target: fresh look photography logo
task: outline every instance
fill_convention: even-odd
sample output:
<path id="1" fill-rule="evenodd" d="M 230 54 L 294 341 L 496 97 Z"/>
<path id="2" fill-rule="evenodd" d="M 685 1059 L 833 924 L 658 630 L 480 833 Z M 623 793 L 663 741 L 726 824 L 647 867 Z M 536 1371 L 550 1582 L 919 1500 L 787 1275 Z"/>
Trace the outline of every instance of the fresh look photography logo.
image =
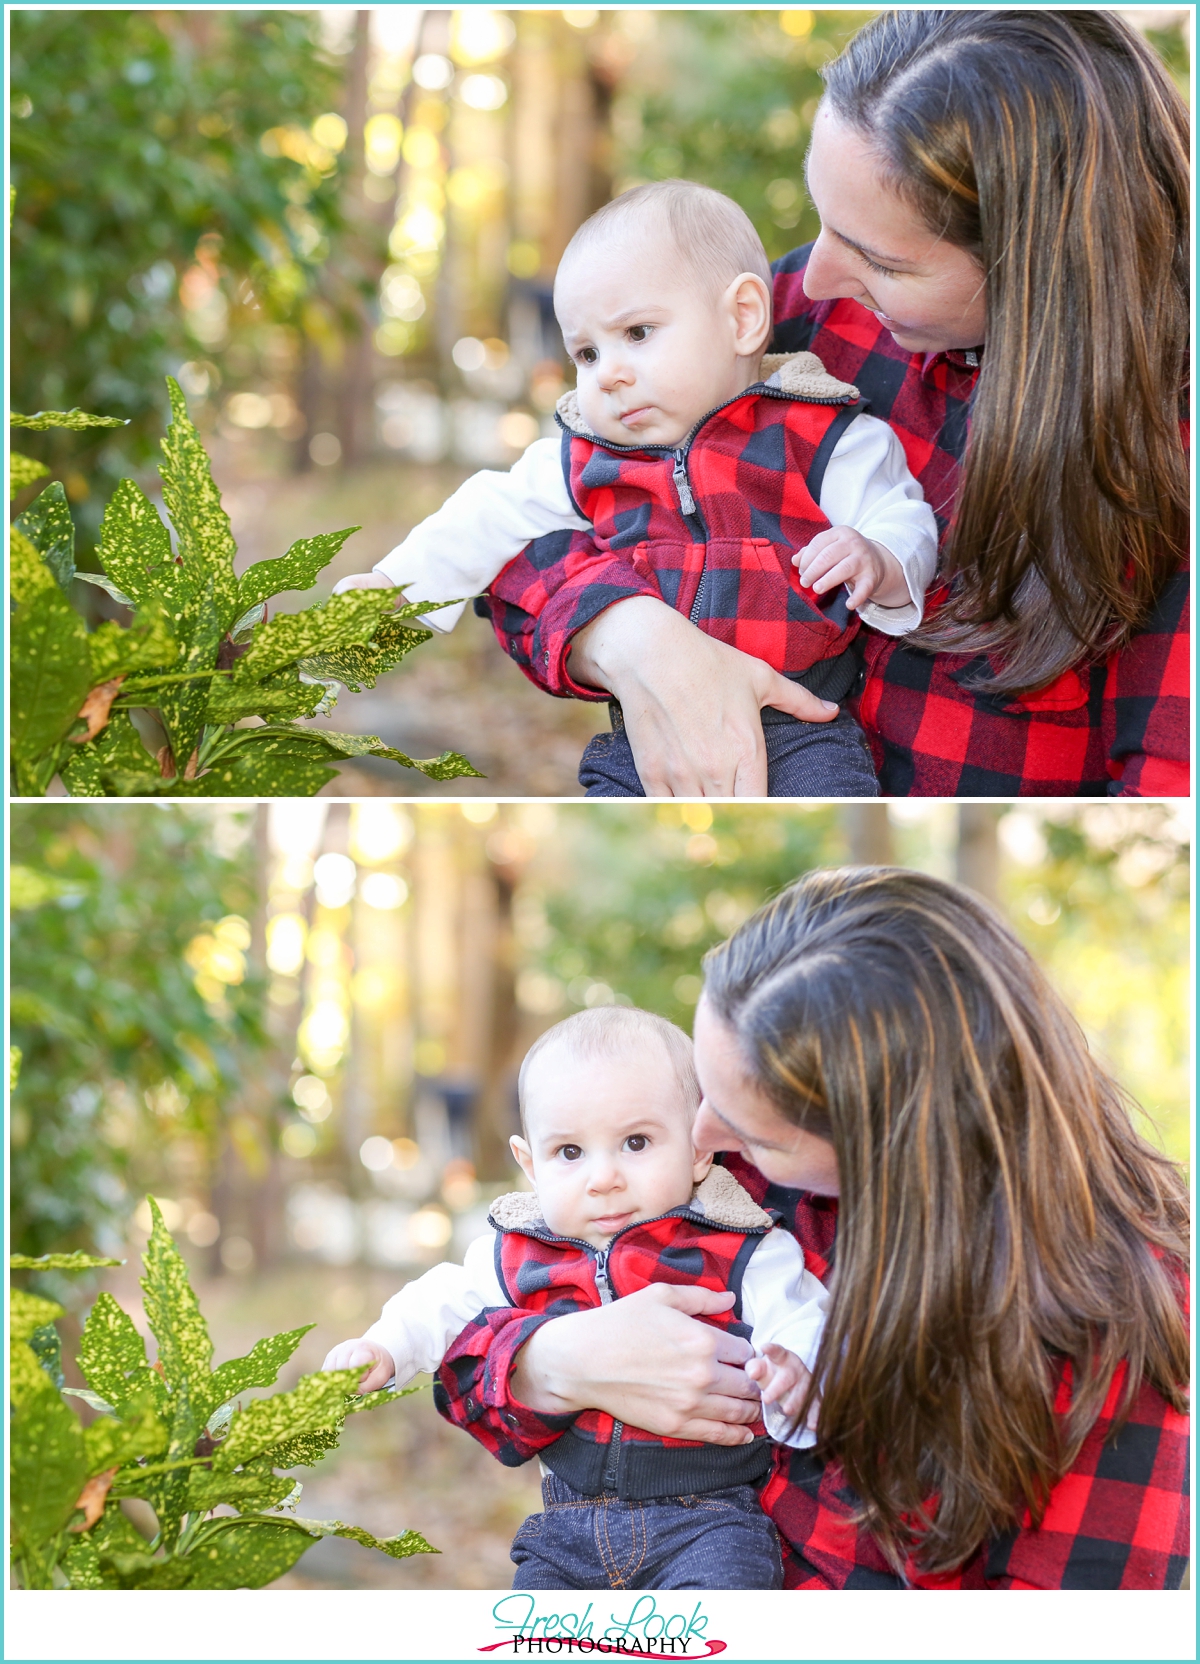
<path id="1" fill-rule="evenodd" d="M 493 1621 L 502 1638 L 477 1648 L 480 1653 L 499 1653 L 525 1657 L 606 1655 L 621 1658 L 708 1658 L 726 1650 L 727 1643 L 707 1636 L 708 1619 L 699 1602 L 690 1612 L 660 1608 L 654 1596 L 641 1594 L 627 1613 L 611 1613 L 605 1618 L 596 1613 L 592 1601 L 581 1610 L 541 1611 L 534 1596 L 523 1592 L 503 1597 L 492 1609 Z"/>

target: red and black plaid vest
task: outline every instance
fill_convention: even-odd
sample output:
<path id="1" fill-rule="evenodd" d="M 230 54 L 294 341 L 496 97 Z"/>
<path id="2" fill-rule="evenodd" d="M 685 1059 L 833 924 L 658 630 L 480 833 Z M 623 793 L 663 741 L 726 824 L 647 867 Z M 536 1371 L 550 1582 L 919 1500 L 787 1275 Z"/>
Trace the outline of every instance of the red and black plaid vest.
<path id="1" fill-rule="evenodd" d="M 631 1224 L 616 1234 L 605 1251 L 579 1240 L 555 1236 L 544 1224 L 512 1229 L 489 1220 L 496 1230 L 495 1261 L 498 1279 L 509 1301 L 519 1309 L 556 1316 L 596 1307 L 658 1282 L 732 1291 L 738 1297 L 731 1311 L 702 1320 L 748 1338 L 749 1328 L 741 1320 L 741 1285 L 747 1263 L 771 1223 L 746 1231 L 713 1222 L 686 1207 L 664 1216 Z M 546 1466 L 582 1494 L 614 1493 L 629 1500 L 692 1494 L 760 1481 L 770 1468 L 772 1447 L 761 1422 L 755 1424 L 753 1444 L 731 1447 L 661 1437 L 615 1420 L 597 1409 L 581 1413 L 569 1431 L 539 1453 Z"/>
<path id="2" fill-rule="evenodd" d="M 847 425 L 864 407 L 850 395 L 822 402 L 760 383 L 708 415 L 678 449 L 613 445 L 572 431 L 562 420 L 564 473 L 576 510 L 593 524 L 592 541 L 602 551 L 623 550 L 639 574 L 656 584 L 663 599 L 708 634 L 793 676 L 843 652 L 859 629 L 859 619 L 847 607 L 844 586 L 820 596 L 801 586 L 791 557 L 831 524 L 818 505 L 824 469 Z"/>

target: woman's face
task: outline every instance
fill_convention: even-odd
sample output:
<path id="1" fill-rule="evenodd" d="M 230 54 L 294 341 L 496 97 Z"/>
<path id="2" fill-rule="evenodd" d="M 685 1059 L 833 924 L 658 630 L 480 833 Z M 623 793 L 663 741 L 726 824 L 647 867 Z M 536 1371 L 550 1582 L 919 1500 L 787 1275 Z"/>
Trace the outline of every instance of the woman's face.
<path id="1" fill-rule="evenodd" d="M 695 1060 L 703 1096 L 691 1134 L 698 1154 L 730 1149 L 741 1154 L 773 1183 L 835 1197 L 839 1192 L 838 1168 L 833 1144 L 788 1122 L 747 1073 L 736 1035 L 703 998 L 698 1006 L 694 1030 Z"/>
<path id="2" fill-rule="evenodd" d="M 881 160 L 859 132 L 836 118 L 824 102 L 817 111 L 807 163 L 807 187 L 823 225 L 804 274 L 804 292 L 813 301 L 852 297 L 874 313 L 904 351 L 925 353 L 978 347 L 985 338 L 984 270 L 971 254 L 936 237 L 913 208 L 883 182 Z"/>

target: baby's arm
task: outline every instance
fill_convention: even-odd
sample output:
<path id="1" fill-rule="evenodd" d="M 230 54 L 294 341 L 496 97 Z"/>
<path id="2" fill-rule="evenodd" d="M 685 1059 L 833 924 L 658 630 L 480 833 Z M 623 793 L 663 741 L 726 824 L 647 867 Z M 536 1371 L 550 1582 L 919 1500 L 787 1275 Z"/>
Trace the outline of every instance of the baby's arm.
<path id="1" fill-rule="evenodd" d="M 578 516 L 563 475 L 560 440 L 547 437 L 531 444 L 508 473 L 487 470 L 471 476 L 435 513 L 422 522 L 369 573 L 344 578 L 335 588 L 335 593 L 350 588 L 394 586 L 405 590 L 408 601 L 449 601 L 482 592 L 500 572 L 530 541 L 556 529 L 590 530 L 590 523 Z M 437 632 L 449 632 L 462 614 L 462 607 L 448 607 L 421 617 L 421 622 Z"/>
<path id="2" fill-rule="evenodd" d="M 865 622 L 888 634 L 901 635 L 915 628 L 923 616 L 923 596 L 934 576 L 937 556 L 937 524 L 918 483 L 909 471 L 900 441 L 887 423 L 862 414 L 849 425 L 830 458 L 820 490 L 820 508 L 833 525 L 792 558 L 804 584 L 822 594 L 844 582 L 851 584 L 850 606 L 857 609 Z"/>
<path id="3" fill-rule="evenodd" d="M 742 1316 L 751 1326 L 756 1357 L 747 1363 L 746 1372 L 762 1389 L 764 1422 L 773 1441 L 801 1448 L 814 1444 L 815 1404 L 810 1410 L 808 1425 L 797 1425 L 797 1416 L 815 1365 L 828 1309 L 828 1293 L 816 1277 L 805 1268 L 802 1250 L 792 1236 L 777 1226 L 763 1238 L 747 1266 L 742 1287 Z"/>
<path id="4" fill-rule="evenodd" d="M 435 1372 L 449 1344 L 483 1308 L 508 1305 L 494 1268 L 494 1233 L 490 1231 L 467 1248 L 463 1266 L 444 1262 L 408 1284 L 387 1302 L 379 1319 L 360 1339 L 343 1342 L 327 1355 L 323 1368 L 330 1369 L 372 1365 L 358 1385 L 360 1394 L 388 1384 L 393 1375 L 396 1387 L 403 1386 L 417 1374 Z"/>

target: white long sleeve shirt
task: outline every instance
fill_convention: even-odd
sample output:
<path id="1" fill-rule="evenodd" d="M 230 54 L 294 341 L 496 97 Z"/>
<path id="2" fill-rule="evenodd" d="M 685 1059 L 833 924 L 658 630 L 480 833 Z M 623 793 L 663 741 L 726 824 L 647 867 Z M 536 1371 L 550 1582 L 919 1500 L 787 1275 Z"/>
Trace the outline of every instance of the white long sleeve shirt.
<path id="1" fill-rule="evenodd" d="M 508 563 L 533 539 L 561 529 L 591 531 L 591 523 L 580 517 L 571 501 L 563 473 L 559 438 L 543 438 L 532 443 L 508 473 L 483 471 L 473 476 L 375 566 L 412 601 L 448 601 L 482 592 Z M 937 524 L 892 429 L 879 419 L 861 413 L 849 424 L 829 459 L 820 489 L 819 506 L 832 526 L 848 526 L 890 550 L 901 566 L 911 599 L 908 606 L 885 608 L 868 601 L 860 610 L 860 618 L 885 634 L 902 635 L 916 628 L 923 615 L 923 598 L 936 570 Z M 449 606 L 420 620 L 437 632 L 452 630 L 464 609 Z"/>
<path id="2" fill-rule="evenodd" d="M 490 1230 L 467 1247 L 464 1264 L 442 1263 L 407 1285 L 387 1302 L 379 1319 L 362 1337 L 385 1348 L 395 1361 L 395 1386 L 404 1386 L 414 1375 L 436 1371 L 450 1343 L 481 1310 L 510 1305 L 495 1271 L 495 1230 Z M 777 1343 L 796 1355 L 811 1371 L 819 1348 L 829 1297 L 821 1282 L 805 1268 L 802 1250 L 791 1235 L 775 1226 L 761 1237 L 745 1269 L 742 1286 L 742 1318 L 751 1327 L 751 1343 L 760 1355 L 767 1344 Z M 773 1441 L 801 1448 L 814 1444 L 815 1436 L 807 1427 L 791 1432 L 778 1405 L 763 1405 L 764 1422 Z"/>

